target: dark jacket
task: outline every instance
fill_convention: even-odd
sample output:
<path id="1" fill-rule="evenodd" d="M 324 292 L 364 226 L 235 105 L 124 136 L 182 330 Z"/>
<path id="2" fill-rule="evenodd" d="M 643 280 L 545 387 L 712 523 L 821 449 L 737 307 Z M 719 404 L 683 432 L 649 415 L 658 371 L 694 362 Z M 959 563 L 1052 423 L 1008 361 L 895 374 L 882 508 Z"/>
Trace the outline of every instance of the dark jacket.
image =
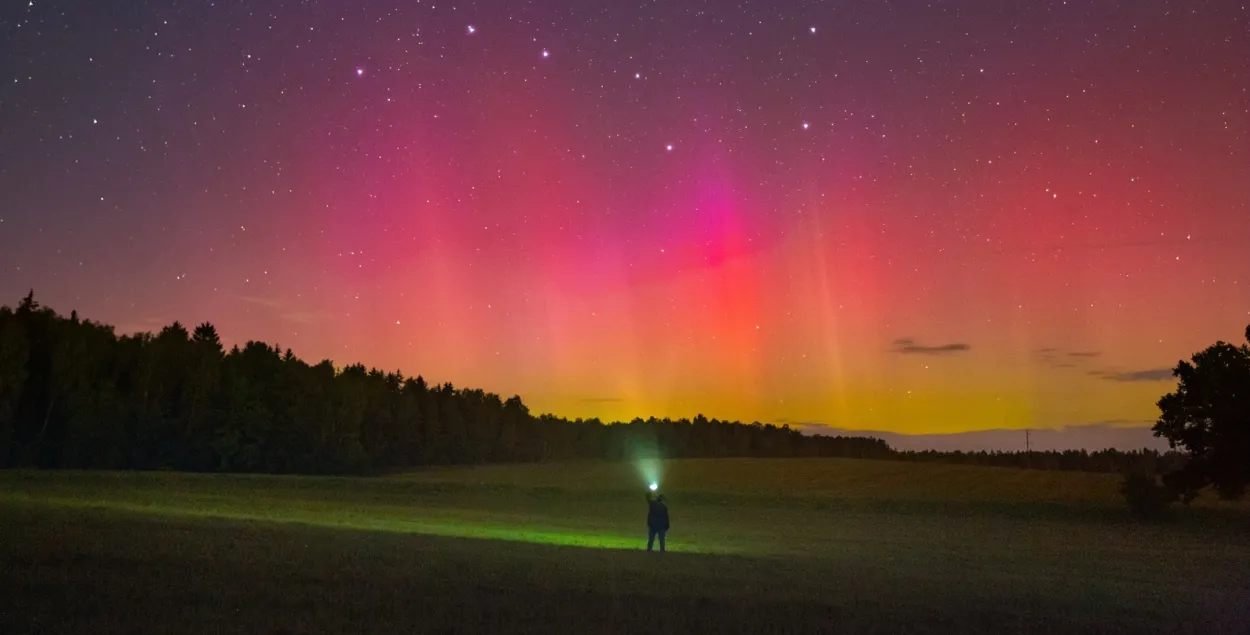
<path id="1" fill-rule="evenodd" d="M 667 506 L 662 500 L 654 499 L 648 494 L 648 504 L 649 508 L 647 518 L 647 524 L 649 529 L 656 531 L 667 531 L 670 527 L 669 515 Z"/>

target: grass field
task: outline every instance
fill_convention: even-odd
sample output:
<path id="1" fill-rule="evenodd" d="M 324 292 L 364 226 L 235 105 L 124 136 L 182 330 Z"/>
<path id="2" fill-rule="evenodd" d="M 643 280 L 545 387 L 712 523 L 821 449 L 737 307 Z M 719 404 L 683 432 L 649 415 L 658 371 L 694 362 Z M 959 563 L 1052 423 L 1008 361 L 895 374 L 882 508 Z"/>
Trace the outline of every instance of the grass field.
<path id="1" fill-rule="evenodd" d="M 641 481 L 632 463 L 589 463 L 437 469 L 379 479 L 200 475 L 159 473 L 0 472 L 0 633 L 367 633 L 856 632 L 1114 632 L 1250 633 L 1250 516 L 1243 506 L 1205 502 L 1160 525 L 1134 524 L 1118 499 L 1116 476 L 849 460 L 690 460 L 665 463 L 662 478 L 672 511 L 671 554 L 645 554 Z"/>

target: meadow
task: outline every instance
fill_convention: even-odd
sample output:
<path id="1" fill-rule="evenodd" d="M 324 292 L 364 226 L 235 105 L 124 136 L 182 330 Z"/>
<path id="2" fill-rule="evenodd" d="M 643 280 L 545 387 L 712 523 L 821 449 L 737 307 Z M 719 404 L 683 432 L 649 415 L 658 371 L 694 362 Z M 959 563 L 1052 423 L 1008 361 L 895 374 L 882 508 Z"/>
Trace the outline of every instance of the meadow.
<path id="1" fill-rule="evenodd" d="M 633 463 L 596 462 L 445 468 L 373 478 L 185 474 L 164 472 L 0 472 L 0 633 L 397 633 L 830 632 L 1183 633 L 1246 632 L 1250 611 L 1250 517 L 1245 506 L 1201 500 L 1166 523 L 1144 524 L 1132 520 L 1118 495 L 1115 475 L 834 459 L 719 459 L 671 461 L 660 466 L 662 490 L 669 496 L 673 522 L 667 555 L 644 553 L 644 478 Z"/>

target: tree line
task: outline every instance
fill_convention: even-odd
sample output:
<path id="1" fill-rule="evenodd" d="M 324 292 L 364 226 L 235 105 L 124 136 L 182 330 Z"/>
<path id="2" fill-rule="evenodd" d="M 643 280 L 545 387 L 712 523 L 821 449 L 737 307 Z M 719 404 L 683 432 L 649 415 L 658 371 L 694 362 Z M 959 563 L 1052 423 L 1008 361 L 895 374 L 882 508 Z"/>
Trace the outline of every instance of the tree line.
<path id="1" fill-rule="evenodd" d="M 533 415 L 517 395 L 506 399 L 481 390 L 429 384 L 425 379 L 353 365 L 338 369 L 328 360 L 311 365 L 277 346 L 254 341 L 226 350 L 211 323 L 190 330 L 176 322 L 153 334 L 117 335 L 112 327 L 40 306 L 31 292 L 15 309 L 0 306 L 0 467 L 147 469 L 289 473 L 370 473 L 418 466 L 579 459 L 630 459 L 642 456 L 686 457 L 891 457 L 892 451 L 883 440 L 859 437 L 804 435 L 786 426 L 724 421 L 698 416 L 691 420 L 648 419 L 607 425 L 597 419 L 569 420 L 551 415 Z"/>
<path id="2" fill-rule="evenodd" d="M 1161 452 L 1147 448 L 1139 450 L 1104 449 L 1095 451 L 1079 450 L 1049 451 L 897 451 L 894 458 L 904 461 L 1068 471 L 1080 471 L 1125 474 L 1130 473 L 1156 475 L 1165 474 L 1180 468 L 1186 461 L 1185 455 L 1176 451 Z"/>
<path id="3" fill-rule="evenodd" d="M 211 323 L 189 330 L 176 322 L 153 334 L 116 335 L 113 327 L 41 307 L 31 292 L 14 308 L 0 306 L 0 467 L 147 469 L 288 473 L 372 473 L 420 466 L 581 459 L 756 457 L 846 457 L 1046 469 L 1166 475 L 1189 493 L 1217 481 L 1238 495 L 1247 481 L 1246 400 L 1250 392 L 1250 348 L 1220 343 L 1177 367 L 1181 390 L 1159 402 L 1163 416 L 1154 430 L 1182 451 L 898 452 L 878 438 L 802 434 L 789 426 L 708 419 L 638 419 L 620 424 L 533 414 L 517 395 L 506 399 L 494 394 L 355 365 L 337 369 L 330 360 L 309 364 L 286 349 L 254 341 L 226 350 Z"/>

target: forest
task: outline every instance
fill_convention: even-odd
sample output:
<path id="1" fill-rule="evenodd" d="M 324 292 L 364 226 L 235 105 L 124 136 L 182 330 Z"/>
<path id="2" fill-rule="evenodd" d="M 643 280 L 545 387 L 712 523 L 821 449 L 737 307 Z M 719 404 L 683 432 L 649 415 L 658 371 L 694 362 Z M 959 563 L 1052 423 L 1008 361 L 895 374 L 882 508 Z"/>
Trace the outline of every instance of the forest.
<path id="1" fill-rule="evenodd" d="M 176 321 L 155 333 L 117 334 L 113 327 L 41 306 L 31 292 L 14 308 L 0 306 L 0 467 L 123 469 L 362 475 L 423 466 L 595 459 L 750 457 L 848 457 L 1092 471 L 1162 473 L 1174 457 L 1149 451 L 971 453 L 895 452 L 883 439 L 805 434 L 786 425 L 725 421 L 699 416 L 676 420 L 652 418 L 610 423 L 532 413 L 518 395 L 505 399 L 496 394 L 353 364 L 341 367 L 326 359 L 311 365 L 289 350 L 256 341 L 226 349 L 212 324 L 204 323 L 190 330 Z"/>

